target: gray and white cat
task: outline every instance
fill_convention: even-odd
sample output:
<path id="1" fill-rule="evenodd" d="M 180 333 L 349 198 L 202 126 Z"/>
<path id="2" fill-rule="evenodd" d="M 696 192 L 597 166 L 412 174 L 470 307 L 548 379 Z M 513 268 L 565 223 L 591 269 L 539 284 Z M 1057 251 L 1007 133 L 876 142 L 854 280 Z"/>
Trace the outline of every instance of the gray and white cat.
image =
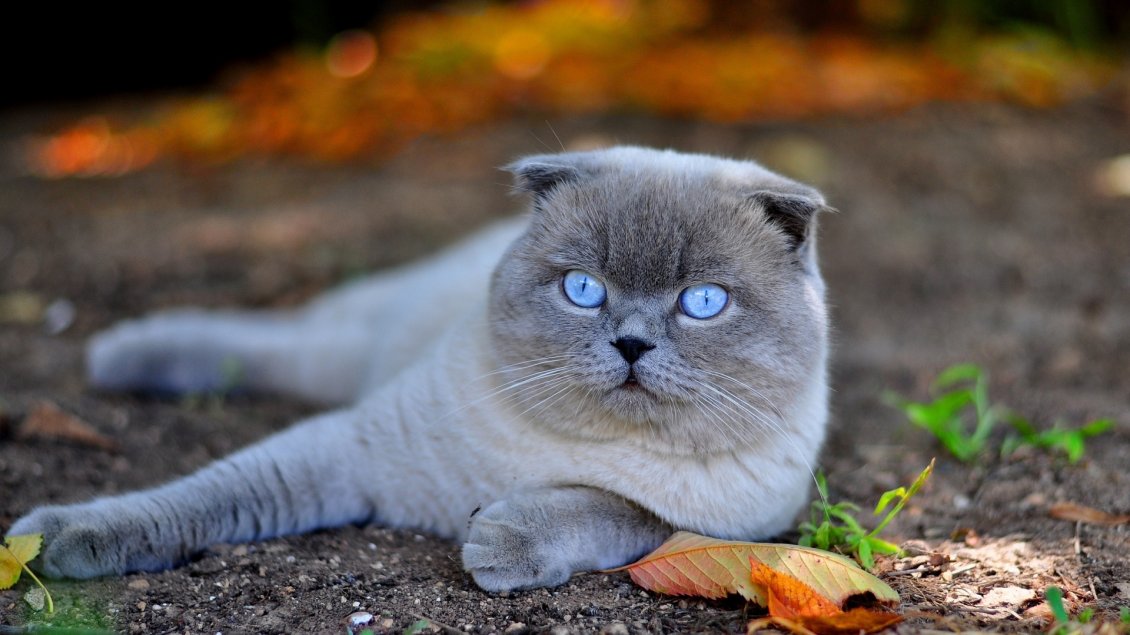
<path id="1" fill-rule="evenodd" d="M 37 566 L 48 575 L 80 578 L 173 566 L 213 543 L 247 541 L 360 522 L 415 528 L 462 541 L 463 564 L 483 589 L 498 591 L 560 584 L 577 571 L 621 565 L 652 549 L 676 528 L 732 539 L 763 539 L 787 528 L 807 499 L 812 464 L 825 436 L 827 331 L 824 288 L 817 266 L 814 217 L 825 205 L 819 193 L 750 162 L 622 146 L 609 150 L 528 157 L 507 167 L 533 199 L 530 216 L 489 228 L 434 258 L 331 291 L 298 310 L 263 313 L 170 312 L 124 323 L 96 336 L 88 347 L 88 376 L 99 389 L 197 391 L 224 388 L 236 364 L 245 389 L 288 393 L 341 406 L 161 487 L 77 504 L 37 508 L 14 524 L 9 534 L 43 532 L 47 541 Z"/>

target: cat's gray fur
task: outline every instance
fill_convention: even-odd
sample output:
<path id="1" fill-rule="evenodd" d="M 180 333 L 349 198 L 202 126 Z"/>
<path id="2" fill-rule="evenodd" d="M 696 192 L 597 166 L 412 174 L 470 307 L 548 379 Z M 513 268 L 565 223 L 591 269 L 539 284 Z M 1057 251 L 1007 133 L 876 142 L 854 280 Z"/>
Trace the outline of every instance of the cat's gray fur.
<path id="1" fill-rule="evenodd" d="M 15 523 L 10 534 L 44 532 L 47 541 L 37 566 L 52 576 L 84 577 L 170 567 L 213 543 L 245 541 L 362 521 L 415 528 L 462 540 L 464 565 L 483 589 L 502 590 L 559 584 L 576 571 L 620 565 L 657 546 L 673 529 L 688 529 L 723 538 L 761 539 L 786 529 L 806 500 L 812 465 L 824 437 L 827 411 L 825 294 L 816 259 L 814 215 L 825 206 L 818 192 L 744 161 L 625 147 L 601 151 L 529 157 L 508 167 L 533 200 L 530 218 L 494 226 L 433 259 L 333 291 L 297 311 L 272 313 L 169 312 L 120 325 L 93 338 L 87 355 L 91 381 L 101 389 L 195 391 L 230 387 L 232 361 L 251 390 L 285 392 L 345 406 L 299 424 L 180 480 L 146 491 L 35 510 Z M 707 281 L 730 291 L 730 304 L 714 319 L 695 320 L 677 310 L 680 290 Z M 562 274 L 583 269 L 607 284 L 607 302 L 589 310 L 570 303 L 562 293 Z M 632 364 L 611 343 L 628 336 L 655 346 Z M 639 385 L 624 384 L 631 369 Z"/>

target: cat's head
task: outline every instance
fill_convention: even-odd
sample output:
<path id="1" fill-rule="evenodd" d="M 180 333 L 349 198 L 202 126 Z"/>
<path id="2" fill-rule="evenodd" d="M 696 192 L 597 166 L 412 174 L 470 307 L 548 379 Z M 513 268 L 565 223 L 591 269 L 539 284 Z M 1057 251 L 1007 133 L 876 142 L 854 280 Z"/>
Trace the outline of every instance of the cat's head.
<path id="1" fill-rule="evenodd" d="M 800 436 L 820 439 L 826 413 L 824 380 L 827 330 L 822 281 L 817 266 L 814 217 L 825 205 L 820 193 L 749 162 L 632 147 L 529 157 L 510 165 L 519 188 L 533 195 L 530 227 L 503 258 L 492 281 L 490 324 L 503 380 L 500 393 L 531 421 L 562 433 L 588 438 L 633 438 L 680 454 L 735 449 L 796 426 L 815 427 Z"/>

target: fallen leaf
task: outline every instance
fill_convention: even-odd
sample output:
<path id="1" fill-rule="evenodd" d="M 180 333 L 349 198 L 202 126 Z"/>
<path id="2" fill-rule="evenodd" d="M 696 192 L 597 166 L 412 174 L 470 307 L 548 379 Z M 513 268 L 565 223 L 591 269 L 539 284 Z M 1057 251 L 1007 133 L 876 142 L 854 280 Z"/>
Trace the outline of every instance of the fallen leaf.
<path id="1" fill-rule="evenodd" d="M 857 608 L 830 616 L 816 616 L 794 620 L 772 616 L 751 621 L 747 627 L 747 633 L 753 633 L 771 626 L 782 628 L 798 635 L 858 635 L 862 633 L 876 633 L 891 627 L 902 621 L 902 617 L 896 614 L 873 611 L 861 608 Z"/>
<path id="2" fill-rule="evenodd" d="M 833 615 L 841 612 L 840 607 L 791 575 L 770 568 L 750 557 L 750 578 L 753 583 L 764 588 L 768 597 L 768 611 L 771 616 L 793 619 L 803 617 Z"/>
<path id="3" fill-rule="evenodd" d="M 1115 525 L 1130 523 L 1130 514 L 1123 514 L 1117 515 L 1108 513 L 1098 509 L 1070 502 L 1061 502 L 1053 505 L 1049 511 L 1049 515 L 1053 518 L 1090 524 Z"/>
<path id="4" fill-rule="evenodd" d="M 17 431 L 16 438 L 24 440 L 29 439 L 62 440 L 109 451 L 117 451 L 118 447 L 117 443 L 99 432 L 88 423 L 64 411 L 51 402 L 44 401 L 37 404 L 28 414 Z"/>
<path id="5" fill-rule="evenodd" d="M 0 589 L 11 588 L 18 580 L 23 570 L 25 564 L 37 556 L 42 545 L 43 538 L 42 534 L 30 534 L 26 535 L 8 536 L 4 539 L 4 544 L 0 549 Z"/>
<path id="6" fill-rule="evenodd" d="M 872 593 L 879 603 L 896 604 L 899 600 L 897 593 L 879 579 L 859 567 L 855 562 L 840 555 L 820 550 L 792 545 L 718 540 L 688 532 L 677 532 L 655 551 L 636 562 L 611 571 L 628 571 L 634 582 L 645 589 L 672 595 L 691 595 L 715 599 L 735 593 L 762 606 L 768 606 L 763 588 L 751 582 L 749 560 L 753 559 L 775 570 L 788 573 L 838 605 L 853 595 Z"/>
<path id="7" fill-rule="evenodd" d="M 901 621 L 901 615 L 858 608 L 845 612 L 836 604 L 793 576 L 770 568 L 750 557 L 751 574 L 750 578 L 753 583 L 764 587 L 768 600 L 769 617 L 751 622 L 747 628 L 748 633 L 772 624 L 802 635 L 813 633 L 817 635 L 851 635 L 876 632 L 888 628 Z"/>

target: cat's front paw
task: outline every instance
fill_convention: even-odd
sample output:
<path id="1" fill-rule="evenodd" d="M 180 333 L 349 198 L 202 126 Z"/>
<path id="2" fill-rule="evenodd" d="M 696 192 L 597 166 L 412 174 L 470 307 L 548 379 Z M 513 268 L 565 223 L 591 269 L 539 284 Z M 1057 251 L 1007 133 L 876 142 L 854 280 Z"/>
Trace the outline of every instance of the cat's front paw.
<path id="1" fill-rule="evenodd" d="M 498 592 L 560 585 L 568 580 L 572 572 L 570 555 L 564 547 L 553 540 L 554 528 L 548 525 L 547 518 L 510 504 L 506 501 L 499 501 L 487 507 L 473 517 L 469 534 L 462 550 L 463 565 L 480 587 L 487 591 Z"/>
<path id="2" fill-rule="evenodd" d="M 114 528 L 106 515 L 76 507 L 53 506 L 38 508 L 15 522 L 7 535 L 44 534 L 44 544 L 37 559 L 31 563 L 32 567 L 51 577 L 83 579 L 124 572 L 125 565 L 123 536 Z"/>

